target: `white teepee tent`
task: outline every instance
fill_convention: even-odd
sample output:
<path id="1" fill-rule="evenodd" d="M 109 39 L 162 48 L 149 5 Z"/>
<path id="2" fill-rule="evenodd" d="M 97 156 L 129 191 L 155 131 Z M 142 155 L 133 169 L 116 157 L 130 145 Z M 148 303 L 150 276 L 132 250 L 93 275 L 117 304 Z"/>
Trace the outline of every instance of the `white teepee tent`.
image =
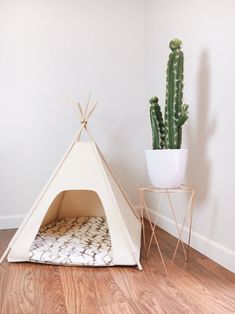
<path id="1" fill-rule="evenodd" d="M 8 254 L 8 262 L 30 261 L 44 263 L 75 265 L 92 265 L 96 266 L 117 265 L 137 265 L 139 269 L 142 269 L 140 262 L 141 230 L 141 223 L 130 202 L 120 185 L 113 175 L 108 165 L 90 133 L 87 123 L 97 104 L 87 113 L 89 104 L 89 99 L 84 112 L 78 103 L 78 107 L 81 115 L 81 128 L 35 203 L 11 241 L 0 261 L 0 264 Z M 80 138 L 82 131 L 87 131 L 90 141 L 81 143 Z M 75 233 L 79 230 L 85 230 L 83 235 Z M 82 248 L 78 247 L 82 242 Z"/>

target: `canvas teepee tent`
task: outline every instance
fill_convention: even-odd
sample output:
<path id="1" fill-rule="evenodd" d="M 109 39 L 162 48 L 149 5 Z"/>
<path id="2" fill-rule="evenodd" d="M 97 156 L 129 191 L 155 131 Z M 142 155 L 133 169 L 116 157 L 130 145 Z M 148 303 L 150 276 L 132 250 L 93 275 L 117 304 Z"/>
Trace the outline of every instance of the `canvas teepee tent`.
<path id="1" fill-rule="evenodd" d="M 107 266 L 120 265 L 137 265 L 139 269 L 142 269 L 140 262 L 141 230 L 141 223 L 124 191 L 113 175 L 108 165 L 89 131 L 87 123 L 97 104 L 88 112 L 89 100 L 88 101 L 85 110 L 78 104 L 79 111 L 81 116 L 81 127 L 59 164 L 10 243 L 0 261 L 0 264 L 8 254 L 8 262 L 29 261 L 33 262 L 72 265 Z M 87 131 L 89 142 L 81 142 L 80 138 L 83 131 Z"/>

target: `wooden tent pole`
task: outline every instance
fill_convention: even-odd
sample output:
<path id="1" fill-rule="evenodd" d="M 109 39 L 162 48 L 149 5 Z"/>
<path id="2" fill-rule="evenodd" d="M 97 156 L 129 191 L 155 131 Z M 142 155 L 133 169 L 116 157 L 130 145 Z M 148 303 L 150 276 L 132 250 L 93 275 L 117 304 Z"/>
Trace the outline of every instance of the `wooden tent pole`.
<path id="1" fill-rule="evenodd" d="M 87 123 L 89 119 L 97 106 L 99 102 L 97 101 L 92 108 L 89 113 L 88 113 L 86 117 L 86 118 Z"/>
<path id="2" fill-rule="evenodd" d="M 85 120 L 87 113 L 88 108 L 90 103 L 91 93 L 89 93 L 89 95 L 87 103 L 84 112 L 83 110 L 84 115 L 83 116 L 83 120 Z"/>
<path id="3" fill-rule="evenodd" d="M 77 106 L 80 113 L 81 119 L 83 116 L 83 112 L 80 104 L 78 101 Z"/>

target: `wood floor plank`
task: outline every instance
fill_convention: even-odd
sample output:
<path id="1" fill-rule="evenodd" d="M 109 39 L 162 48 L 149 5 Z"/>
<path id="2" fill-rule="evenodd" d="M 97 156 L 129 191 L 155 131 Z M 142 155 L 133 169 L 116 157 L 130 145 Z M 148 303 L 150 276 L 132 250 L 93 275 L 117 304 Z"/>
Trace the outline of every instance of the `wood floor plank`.
<path id="1" fill-rule="evenodd" d="M 4 264 L 0 266 L 0 313 L 2 313 L 6 312 L 5 308 L 6 298 L 6 293 L 8 285 L 9 269 L 10 267 L 8 265 Z"/>
<path id="2" fill-rule="evenodd" d="M 73 267 L 60 267 L 60 273 L 64 295 L 67 308 L 69 314 L 75 314 L 79 313 L 83 314 L 90 313 L 97 313 L 98 304 L 95 293 L 95 290 L 93 284 L 93 280 L 91 270 L 91 268 Z"/>
<path id="3" fill-rule="evenodd" d="M 169 280 L 165 276 L 158 272 L 158 276 L 155 278 L 150 270 L 147 275 L 146 272 L 141 279 L 132 272 L 124 272 L 123 274 L 127 283 L 129 287 L 128 288 L 133 297 L 131 297 L 135 302 L 139 302 L 146 307 L 151 306 L 151 308 L 158 309 L 159 312 L 164 312 L 165 310 L 168 314 L 172 310 L 179 313 L 186 311 L 186 306 L 180 302 L 180 292 L 178 291 L 177 299 L 174 290 Z M 161 283 L 164 282 L 164 285 Z"/>
<path id="4" fill-rule="evenodd" d="M 6 299 L 9 280 L 10 267 L 12 267 L 8 264 L 2 264 L 0 267 L 0 313 L 6 313 L 6 303 L 7 297 Z M 9 243 L 15 232 L 15 230 L 0 230 L 0 256 L 1 256 L 7 247 L 8 243 Z"/>
<path id="5" fill-rule="evenodd" d="M 23 314 L 34 313 L 34 288 L 33 286 L 34 278 L 31 265 L 27 265 L 22 263 L 20 264 L 10 264 L 6 271 L 8 272 L 7 279 L 7 284 L 3 306 L 2 313 L 5 314 Z"/>
<path id="6" fill-rule="evenodd" d="M 104 268 L 95 269 L 97 268 L 92 268 L 92 273 L 93 283 L 97 300 L 98 302 L 98 306 L 110 305 L 112 304 L 125 302 L 126 298 L 126 294 L 119 286 L 115 280 L 115 279 L 110 269 L 111 268 L 102 267 Z"/>
<path id="7" fill-rule="evenodd" d="M 6 230 L 0 230 L 0 256 L 2 256 L 3 252 L 4 252 L 8 245 L 8 244 L 15 233 L 17 231 L 14 229 L 8 229 Z"/>
<path id="8" fill-rule="evenodd" d="M 131 301 L 125 301 L 127 302 L 122 302 L 109 305 L 108 305 L 101 307 L 101 312 L 104 314 L 112 314 L 116 313 L 131 314 L 141 314 L 143 313 L 141 309 L 135 303 Z"/>
<path id="9" fill-rule="evenodd" d="M 34 291 L 35 295 L 34 297 L 35 309 L 34 313 L 61 314 L 65 314 L 69 313 L 70 314 L 67 310 L 60 273 L 60 266 L 45 265 L 35 264 L 31 264 L 34 270 Z"/>
<path id="10" fill-rule="evenodd" d="M 185 307 L 189 300 L 188 306 L 194 309 L 195 313 L 214 313 L 214 308 L 215 306 L 220 313 L 228 313 L 234 310 L 235 298 L 235 276 L 226 270 L 199 253 L 191 249 L 191 258 L 188 265 L 184 263 L 184 257 L 182 251 L 178 253 L 175 263 L 170 273 L 170 279 L 172 287 L 177 290 L 177 299 L 178 303 L 182 302 Z M 166 258 L 167 266 L 171 267 L 171 256 L 168 251 L 175 247 L 176 240 L 165 232 L 161 230 L 160 237 L 160 243 L 168 240 L 168 245 L 163 245 L 163 253 Z M 152 273 L 152 278 L 159 278 L 158 274 L 156 271 L 156 265 L 154 265 L 154 251 L 152 250 L 148 261 L 149 265 L 149 274 Z M 214 270 L 219 268 L 222 268 L 223 272 L 227 274 L 230 273 L 230 277 L 231 287 L 222 275 Z M 201 260 L 205 259 L 210 262 L 208 263 L 204 267 L 202 263 L 198 263 L 199 258 Z M 159 288 L 166 286 L 164 282 L 162 287 L 159 281 Z M 209 266 L 215 266 L 213 267 L 207 267 Z M 173 290 L 172 292 L 169 294 L 173 294 Z"/>
<path id="11" fill-rule="evenodd" d="M 145 253 L 142 249 L 142 261 L 143 271 L 138 271 L 136 267 L 120 267 L 102 268 L 70 267 L 46 265 L 29 263 L 5 263 L 0 266 L 0 314 L 7 314 L 50 314 L 55 313 L 66 314 L 133 313 L 138 314 L 175 313 L 218 314 L 235 313 L 235 275 L 191 248 L 189 264 L 185 264 L 182 248 L 177 253 L 174 266 L 169 272 L 170 276 L 166 277 L 155 245 L 152 245 L 148 260 L 145 259 Z M 176 239 L 159 228 L 158 233 L 161 247 L 168 269 L 170 267 Z M 15 231 L 11 230 L 0 231 L 0 253 L 4 250 Z"/>

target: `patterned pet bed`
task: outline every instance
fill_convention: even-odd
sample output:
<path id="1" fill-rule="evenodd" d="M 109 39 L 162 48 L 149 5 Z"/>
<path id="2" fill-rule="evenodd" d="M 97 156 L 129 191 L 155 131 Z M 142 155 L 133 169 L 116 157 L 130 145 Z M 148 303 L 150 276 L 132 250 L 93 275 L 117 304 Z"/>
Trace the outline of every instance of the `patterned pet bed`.
<path id="1" fill-rule="evenodd" d="M 34 241 L 29 253 L 29 262 L 69 265 L 96 266 L 112 266 L 112 252 L 111 243 L 108 226 L 105 217 L 80 217 L 78 218 L 68 218 L 57 220 L 40 228 L 40 229 Z"/>

